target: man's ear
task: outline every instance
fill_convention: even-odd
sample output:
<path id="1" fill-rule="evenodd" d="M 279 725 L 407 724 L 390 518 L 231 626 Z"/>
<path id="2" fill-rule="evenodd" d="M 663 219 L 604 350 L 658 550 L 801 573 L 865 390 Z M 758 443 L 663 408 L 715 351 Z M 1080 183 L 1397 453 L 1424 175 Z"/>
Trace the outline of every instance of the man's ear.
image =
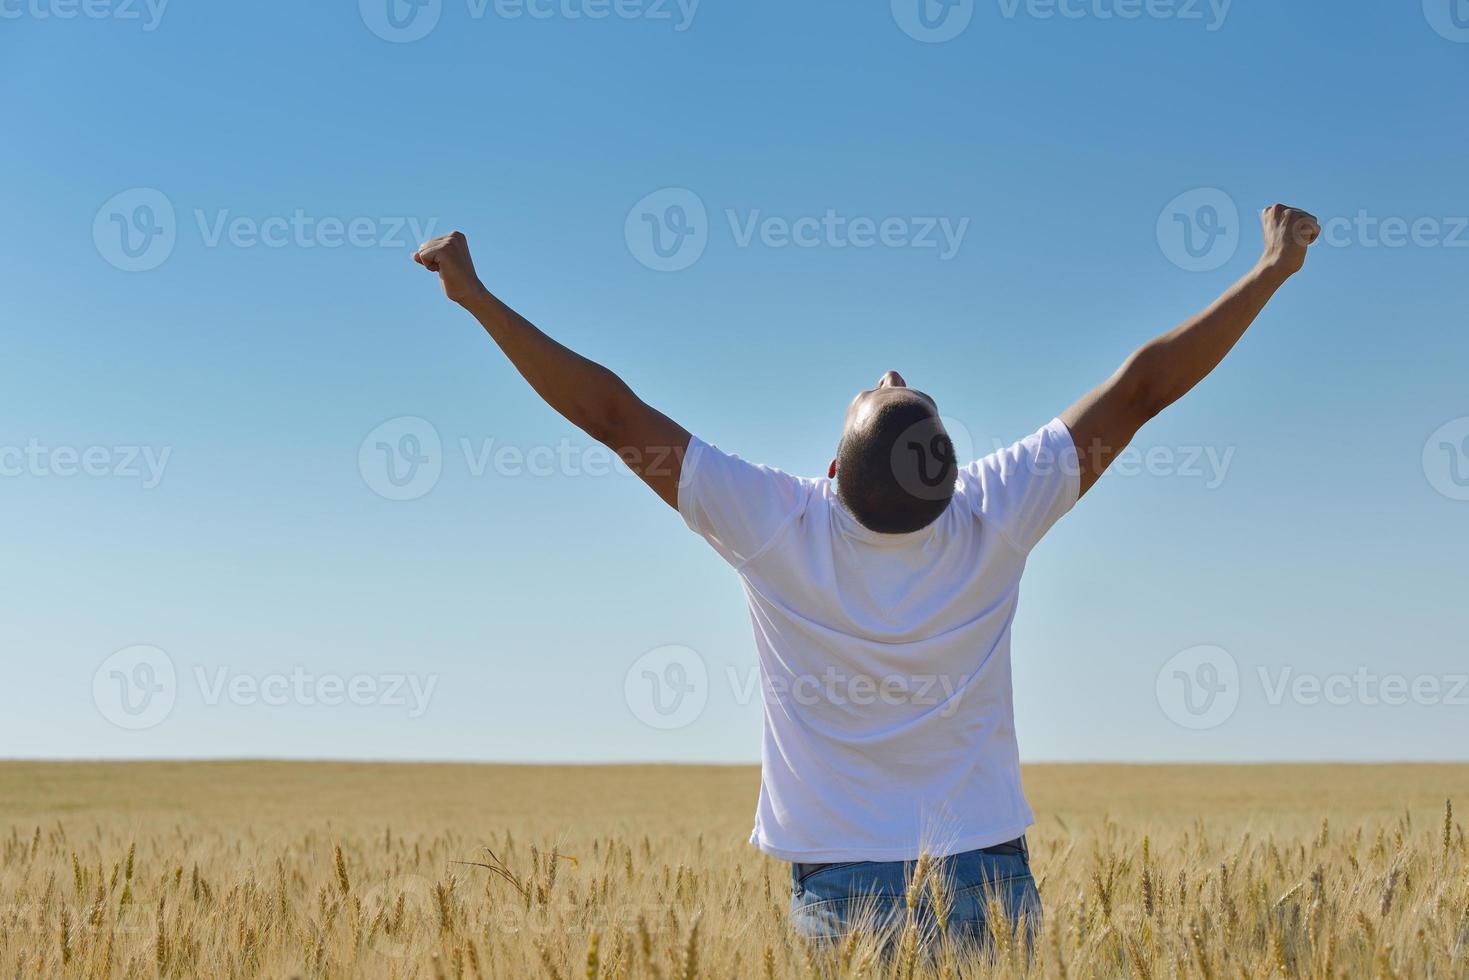
<path id="1" fill-rule="evenodd" d="M 828 479 L 835 479 L 837 472 L 837 462 L 834 458 L 830 463 L 828 474 Z"/>

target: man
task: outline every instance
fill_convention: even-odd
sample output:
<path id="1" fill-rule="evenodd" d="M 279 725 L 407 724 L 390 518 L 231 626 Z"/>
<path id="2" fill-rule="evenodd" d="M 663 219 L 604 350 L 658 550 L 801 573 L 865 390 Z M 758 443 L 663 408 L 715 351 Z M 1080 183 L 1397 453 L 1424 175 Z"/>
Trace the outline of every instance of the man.
<path id="1" fill-rule="evenodd" d="M 1304 211 L 1276 204 L 1263 211 L 1264 249 L 1259 263 L 1207 310 L 1135 351 L 1112 376 L 1038 431 L 1009 448 L 976 461 L 956 460 L 934 401 L 891 370 L 849 404 L 837 453 L 824 480 L 802 479 L 743 461 L 699 440 L 638 398 L 615 374 L 558 344 L 492 295 L 477 278 L 465 238 L 458 232 L 424 243 L 414 260 L 440 276 L 446 295 L 472 313 L 539 395 L 571 422 L 613 450 L 742 576 L 754 628 L 765 695 L 762 782 L 752 843 L 792 865 L 792 920 L 806 937 L 835 938 L 853 929 L 860 914 L 885 925 L 907 910 L 903 893 L 917 873 L 944 884 L 950 935 L 982 938 L 988 901 L 998 896 L 1010 915 L 1033 923 L 1040 910 L 1023 835 L 1034 819 L 1022 791 L 1011 694 L 1010 630 L 1027 555 L 1049 528 L 1089 489 L 1142 425 L 1187 392 L 1219 364 L 1286 279 L 1300 269 L 1320 226 Z M 927 896 L 916 907 L 931 927 L 936 917 Z"/>

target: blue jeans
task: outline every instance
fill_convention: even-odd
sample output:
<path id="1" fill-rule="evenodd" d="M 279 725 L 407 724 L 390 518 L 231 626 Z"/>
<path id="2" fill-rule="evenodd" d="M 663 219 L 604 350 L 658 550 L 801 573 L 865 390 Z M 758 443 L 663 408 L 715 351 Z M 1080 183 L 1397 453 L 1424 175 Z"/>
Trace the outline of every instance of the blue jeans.
<path id="1" fill-rule="evenodd" d="M 818 941 L 838 940 L 854 930 L 879 933 L 888 943 L 910 924 L 906 890 L 918 862 L 914 861 L 792 864 L 791 922 L 799 935 Z M 989 944 L 991 900 L 997 900 L 1008 930 L 1024 927 L 1020 941 L 1027 943 L 1041 928 L 1041 902 L 1031 873 L 1027 844 L 1023 836 L 1010 842 L 931 860 L 928 875 L 941 875 L 949 908 L 944 925 L 947 940 L 956 945 L 984 947 Z M 930 947 L 938 939 L 940 923 L 931 888 L 922 887 L 912 920 L 924 945 Z"/>

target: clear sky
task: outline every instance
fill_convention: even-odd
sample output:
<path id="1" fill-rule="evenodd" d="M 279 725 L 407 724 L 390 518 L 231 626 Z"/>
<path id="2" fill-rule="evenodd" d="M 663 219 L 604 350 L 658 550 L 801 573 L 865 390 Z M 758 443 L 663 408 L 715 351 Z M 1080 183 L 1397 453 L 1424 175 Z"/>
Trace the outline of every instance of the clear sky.
<path id="1" fill-rule="evenodd" d="M 1021 749 L 1028 760 L 1420 759 L 1469 757 L 1469 568 L 1469 124 L 1469 9 L 1443 2 L 1006 0 L 851 3 L 847 0 L 393 0 L 228 4 L 171 0 L 0 0 L 3 312 L 0 339 L 0 612 L 4 649 L 0 755 L 18 757 L 267 756 L 528 760 L 753 761 L 759 746 L 751 632 L 736 576 L 658 500 L 543 405 L 410 257 L 419 232 L 465 230 L 488 285 L 562 341 L 618 370 L 646 399 L 720 447 L 805 475 L 825 471 L 848 399 L 891 367 L 930 394 L 977 453 L 1030 433 L 1107 375 L 1133 347 L 1204 306 L 1255 260 L 1259 208 L 1281 199 L 1320 215 L 1328 237 L 1216 375 L 1143 432 L 1129 472 L 1110 474 L 1032 555 L 1013 643 Z M 653 675 L 701 688 L 672 725 L 641 685 Z"/>

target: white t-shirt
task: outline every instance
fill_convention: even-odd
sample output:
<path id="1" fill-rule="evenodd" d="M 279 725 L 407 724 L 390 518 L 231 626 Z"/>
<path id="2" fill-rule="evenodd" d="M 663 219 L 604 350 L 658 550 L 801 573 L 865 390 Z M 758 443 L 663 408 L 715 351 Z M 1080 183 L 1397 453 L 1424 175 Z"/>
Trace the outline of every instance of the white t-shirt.
<path id="1" fill-rule="evenodd" d="M 1021 786 L 1011 687 L 1010 638 L 1026 556 L 1047 530 L 1074 505 L 1080 492 L 1076 453 L 1069 431 L 1059 419 L 1013 446 L 962 467 L 951 504 L 938 520 L 915 533 L 883 534 L 866 529 L 841 505 L 831 481 L 798 478 L 744 461 L 693 438 L 684 459 L 678 504 L 684 520 L 738 571 L 744 586 L 756 638 L 764 706 L 761 791 L 751 842 L 778 859 L 800 862 L 912 860 L 925 851 L 936 857 L 1005 842 L 1022 834 L 1034 821 Z"/>

